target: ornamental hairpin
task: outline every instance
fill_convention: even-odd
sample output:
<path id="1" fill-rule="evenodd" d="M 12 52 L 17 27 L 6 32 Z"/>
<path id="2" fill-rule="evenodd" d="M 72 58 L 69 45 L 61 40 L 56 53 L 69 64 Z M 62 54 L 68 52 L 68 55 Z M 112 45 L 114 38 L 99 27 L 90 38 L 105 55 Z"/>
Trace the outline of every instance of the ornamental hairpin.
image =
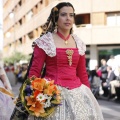
<path id="1" fill-rule="evenodd" d="M 56 11 L 58 11 L 58 9 L 59 8 L 55 7 L 53 9 L 54 13 Z"/>

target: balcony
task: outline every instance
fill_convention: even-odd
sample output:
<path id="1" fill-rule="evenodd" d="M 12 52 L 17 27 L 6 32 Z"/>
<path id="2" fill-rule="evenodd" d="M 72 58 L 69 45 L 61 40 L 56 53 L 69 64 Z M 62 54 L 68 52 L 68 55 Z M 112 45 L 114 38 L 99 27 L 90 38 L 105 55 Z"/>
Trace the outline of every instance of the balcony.
<path id="1" fill-rule="evenodd" d="M 9 1 L 9 6 L 7 8 L 6 7 L 3 15 L 3 19 L 5 19 L 13 9 L 17 4 L 20 0 L 9 0 L 8 3 Z M 6 0 L 3 2 L 3 5 L 8 1 Z"/>
<path id="2" fill-rule="evenodd" d="M 32 46 L 33 40 L 27 40 L 25 44 L 22 44 L 22 46 L 20 45 L 16 47 L 16 51 L 18 51 L 27 55 L 33 52 Z"/>
<path id="3" fill-rule="evenodd" d="M 100 0 L 92 0 L 92 12 L 107 12 L 116 11 L 120 11 L 120 0 L 102 0 L 104 1 Z M 99 6 L 99 7 L 98 8 L 98 6 Z"/>
<path id="4" fill-rule="evenodd" d="M 9 19 L 5 25 L 4 26 L 4 32 L 5 32 L 10 28 L 20 19 L 30 10 L 41 0 L 34 0 L 34 2 L 30 1 L 26 1 L 26 3 L 22 5 L 19 9 L 20 10 L 16 12 L 13 19 Z M 14 5 L 17 1 L 18 1 L 20 0 L 16 0 L 14 4 L 13 1 L 11 4 L 12 7 L 8 8 L 6 12 L 4 14 L 4 20 L 5 18 L 11 11 L 14 7 Z"/>
<path id="5" fill-rule="evenodd" d="M 91 27 L 80 27 L 76 28 L 75 33 L 88 45 L 94 45 L 98 44 L 96 45 L 103 44 L 120 44 L 120 26 L 92 26 L 94 27 L 89 28 Z"/>
<path id="6" fill-rule="evenodd" d="M 9 38 L 9 42 L 13 42 L 15 40 L 16 40 L 23 36 L 24 35 L 25 35 L 32 31 L 36 28 L 37 28 L 42 25 L 44 24 L 47 19 L 47 17 L 48 17 L 50 13 L 51 7 L 53 7 L 56 2 L 52 3 L 46 8 L 48 9 L 44 8 L 37 14 L 29 21 L 21 26 L 19 27 L 21 28 L 16 29 L 14 33 L 11 34 L 11 38 Z M 13 36 L 14 36 L 14 40 L 13 40 Z"/>
<path id="7" fill-rule="evenodd" d="M 9 46 L 7 50 L 4 50 L 4 57 L 12 56 L 11 55 L 15 52 L 13 51 L 18 51 L 25 54 L 26 55 L 27 55 L 33 52 L 32 45 L 33 40 L 27 40 L 26 43 L 22 44 L 23 45 L 20 44 L 15 47 L 16 46 L 12 45 L 10 47 Z"/>

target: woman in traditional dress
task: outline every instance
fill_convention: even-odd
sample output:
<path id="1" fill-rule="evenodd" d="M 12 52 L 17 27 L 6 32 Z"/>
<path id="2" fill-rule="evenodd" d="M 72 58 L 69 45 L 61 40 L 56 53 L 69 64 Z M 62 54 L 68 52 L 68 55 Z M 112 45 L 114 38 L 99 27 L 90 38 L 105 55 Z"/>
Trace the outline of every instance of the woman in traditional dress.
<path id="1" fill-rule="evenodd" d="M 54 114 L 53 114 L 45 120 L 103 120 L 103 116 L 100 108 L 90 89 L 90 86 L 88 80 L 88 76 L 86 71 L 85 58 L 85 53 L 86 47 L 83 41 L 76 35 L 72 33 L 72 27 L 74 23 L 75 17 L 74 8 L 71 3 L 67 2 L 62 2 L 52 8 L 50 15 L 47 20 L 46 24 L 43 27 L 43 33 L 39 38 L 34 41 L 34 50 L 32 62 L 31 66 L 29 70 L 29 77 L 35 76 L 37 77 L 41 77 L 41 72 L 44 65 L 45 65 L 46 70 L 45 75 L 44 77 L 48 79 L 54 80 L 56 85 L 58 85 L 62 95 L 62 105 L 58 107 L 57 108 Z M 37 120 L 42 120 L 42 118 L 37 118 L 31 115 L 27 118 L 30 120 L 39 119 Z"/>
<path id="2" fill-rule="evenodd" d="M 51 11 L 51 13 L 46 23 L 43 27 L 44 32 L 43 33 L 39 38 L 34 41 L 34 51 L 33 58 L 30 70 L 29 71 L 29 77 L 35 76 L 37 77 L 41 77 L 41 72 L 44 65 L 45 63 L 46 72 L 44 77 L 48 79 L 55 80 L 55 84 L 57 84 L 61 90 L 63 99 L 62 100 L 62 105 L 58 107 L 54 114 L 46 119 L 49 120 L 103 120 L 103 118 L 102 113 L 98 104 L 96 100 L 91 92 L 90 87 L 88 80 L 88 76 L 86 71 L 85 60 L 85 53 L 86 47 L 84 43 L 77 35 L 73 34 L 72 33 L 72 27 L 74 23 L 75 17 L 74 8 L 71 3 L 66 2 L 62 2 L 55 6 Z M 34 119 L 34 117 L 29 115 L 29 119 Z"/>

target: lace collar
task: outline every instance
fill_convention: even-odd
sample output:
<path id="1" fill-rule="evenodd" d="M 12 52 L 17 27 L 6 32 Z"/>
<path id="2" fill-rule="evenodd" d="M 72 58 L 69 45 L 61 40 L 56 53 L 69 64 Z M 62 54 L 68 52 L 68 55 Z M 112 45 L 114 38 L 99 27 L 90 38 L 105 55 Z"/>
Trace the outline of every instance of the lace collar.
<path id="1" fill-rule="evenodd" d="M 38 45 L 38 47 L 43 49 L 48 56 L 52 57 L 56 56 L 56 48 L 53 37 L 51 32 L 48 32 L 48 33 L 44 35 L 41 37 L 40 37 L 33 42 Z M 85 45 L 81 39 L 76 36 L 78 35 L 72 34 L 73 37 L 76 43 L 78 50 L 78 51 L 80 55 L 84 55 L 86 50 L 86 46 Z"/>

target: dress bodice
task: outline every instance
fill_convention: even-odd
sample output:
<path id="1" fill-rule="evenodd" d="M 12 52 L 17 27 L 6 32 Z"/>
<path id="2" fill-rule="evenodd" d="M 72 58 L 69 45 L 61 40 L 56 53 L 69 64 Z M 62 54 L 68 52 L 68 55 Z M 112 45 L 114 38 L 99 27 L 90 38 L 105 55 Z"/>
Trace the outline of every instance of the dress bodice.
<path id="1" fill-rule="evenodd" d="M 80 54 L 79 56 L 78 49 L 76 48 L 57 48 L 56 51 L 56 55 L 55 57 L 51 57 L 47 56 L 46 61 L 46 73 L 45 77 L 51 79 L 55 80 L 55 84 L 57 84 L 63 86 L 64 86 L 71 89 L 72 88 L 76 86 L 76 87 L 80 86 L 81 83 L 79 78 L 76 75 L 76 71 L 79 59 Z M 66 54 L 66 50 L 73 50 L 72 61 L 71 67 L 69 64 L 68 57 L 67 57 L 68 55 Z"/>
<path id="2" fill-rule="evenodd" d="M 43 65 L 46 64 L 46 72 L 45 77 L 49 79 L 53 79 L 55 82 L 55 84 L 66 87 L 70 89 L 72 89 L 78 87 L 82 84 L 84 84 L 88 86 L 89 88 L 88 77 L 86 72 L 85 59 L 85 53 L 86 47 L 84 43 L 75 35 L 72 35 L 76 43 L 77 47 L 78 48 L 56 48 L 53 37 L 52 38 L 52 33 L 48 32 L 48 33 L 39 38 L 34 41 L 34 45 L 36 45 L 34 49 L 34 55 L 33 60 L 29 73 L 29 77 L 33 76 L 34 75 L 37 77 L 41 77 L 40 73 L 42 70 Z M 67 54 L 66 52 L 67 50 Z"/>

